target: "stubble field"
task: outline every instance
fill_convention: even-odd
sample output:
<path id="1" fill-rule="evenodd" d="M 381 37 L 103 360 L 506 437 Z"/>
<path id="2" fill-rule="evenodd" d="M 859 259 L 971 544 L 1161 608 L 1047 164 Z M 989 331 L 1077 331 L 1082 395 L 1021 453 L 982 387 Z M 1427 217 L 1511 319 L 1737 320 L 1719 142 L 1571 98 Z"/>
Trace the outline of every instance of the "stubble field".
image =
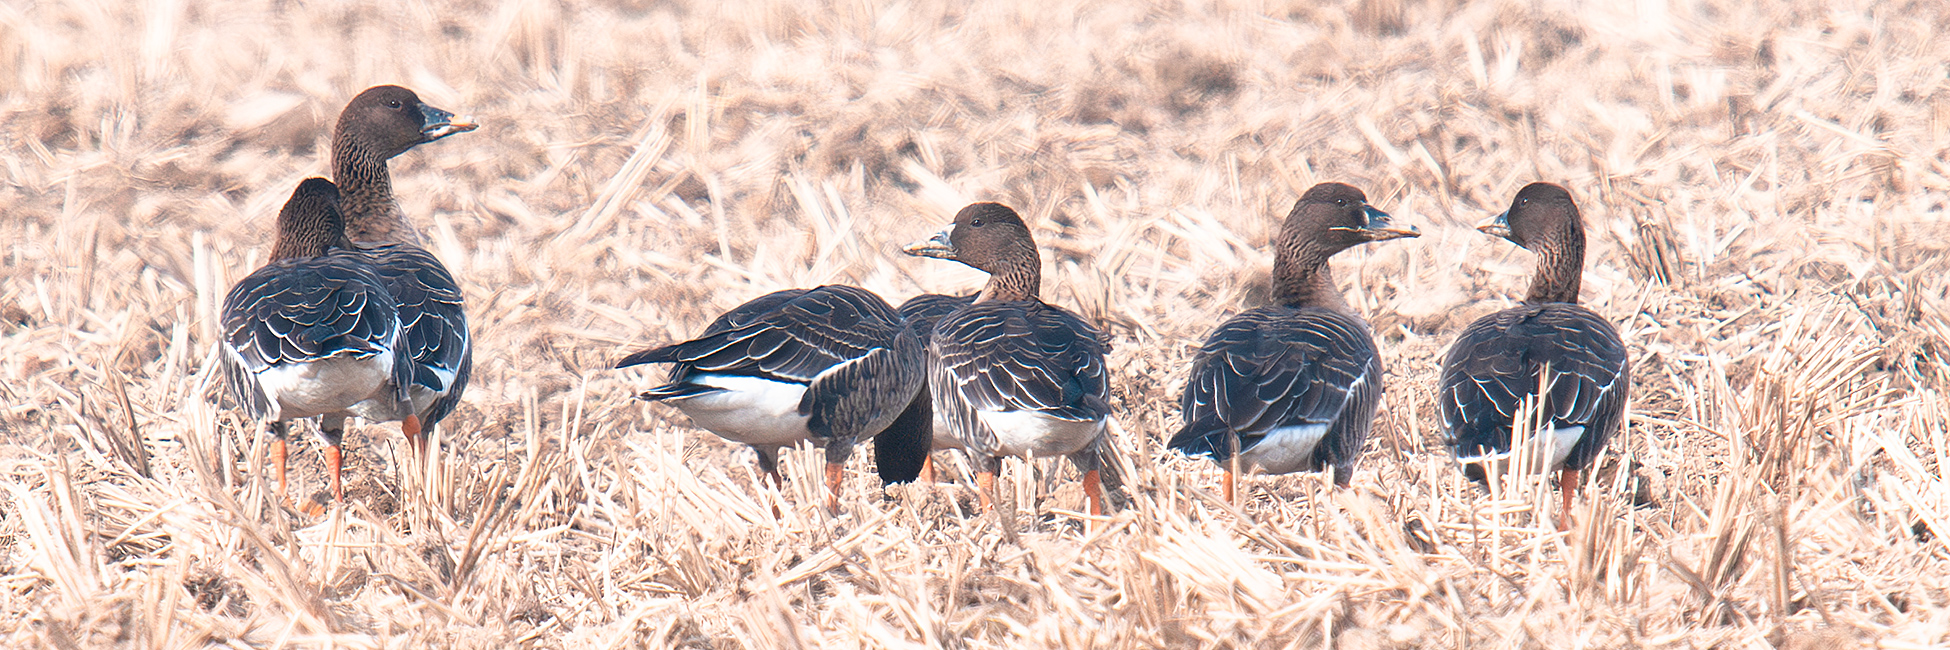
<path id="1" fill-rule="evenodd" d="M 581 2 L 343 3 L 73 0 L 0 6 L 0 488 L 0 643 L 11 647 L 1070 648 L 1926 648 L 1950 643 L 1950 321 L 1950 222 L 1950 13 L 1934 2 L 1327 2 Z M 1044 298 L 1095 319 L 1113 335 L 1113 399 L 1134 499 L 1128 510 L 1091 521 L 1066 463 L 1009 463 L 1004 481 L 1020 502 L 1019 543 L 972 510 L 971 482 L 881 490 L 859 453 L 838 515 L 819 510 L 813 457 L 788 459 L 784 494 L 757 487 L 749 453 L 693 428 L 677 411 L 628 399 L 660 375 L 606 369 L 626 352 L 691 336 L 724 309 L 771 290 L 844 281 L 898 300 L 977 287 L 979 272 L 898 253 L 975 199 L 1022 209 L 1044 250 Z M 264 261 L 277 208 L 301 178 L 327 173 L 331 120 L 353 93 L 395 82 L 484 126 L 397 158 L 394 189 L 433 249 L 462 280 L 476 339 L 476 376 L 430 468 L 411 462 L 395 425 L 356 425 L 349 434 L 346 506 L 312 516 L 278 508 L 265 484 L 265 441 L 215 399 L 213 312 L 227 287 Z M 1192 350 L 1223 317 L 1267 300 L 1270 235 L 1301 190 L 1325 179 L 1351 182 L 1423 237 L 1368 246 L 1337 257 L 1340 284 L 1373 325 L 1387 368 L 1385 408 L 1350 490 L 1308 475 L 1249 479 L 1243 509 L 1217 498 L 1217 467 L 1164 451 Z M 1636 381 L 1630 422 L 1559 535 L 1541 480 L 1486 493 L 1465 483 L 1443 445 L 1431 398 L 1441 354 L 1461 326 L 1522 296 L 1533 257 L 1470 228 L 1533 179 L 1565 184 L 1581 202 L 1591 233 L 1583 295 L 1630 343 Z M 292 464 L 298 493 L 323 489 L 322 457 L 308 428 Z"/>

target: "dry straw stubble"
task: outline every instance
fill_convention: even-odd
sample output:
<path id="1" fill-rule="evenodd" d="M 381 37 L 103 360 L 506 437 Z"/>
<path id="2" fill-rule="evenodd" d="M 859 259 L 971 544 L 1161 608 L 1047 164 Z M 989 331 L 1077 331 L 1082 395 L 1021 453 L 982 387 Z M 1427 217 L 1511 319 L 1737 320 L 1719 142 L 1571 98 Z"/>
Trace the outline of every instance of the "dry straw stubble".
<path id="1" fill-rule="evenodd" d="M 1950 502 L 1944 204 L 1950 108 L 1943 9 L 1927 3 L 1712 2 L 988 3 L 147 3 L 76 1 L 0 8 L 4 257 L 0 257 L 1 631 L 14 646 L 1055 647 L 1931 647 L 1950 642 Z M 820 514 L 807 459 L 788 460 L 784 495 L 757 489 L 744 453 L 692 428 L 674 411 L 625 399 L 652 377 L 603 370 L 621 351 L 692 335 L 716 313 L 768 290 L 843 280 L 894 298 L 973 287 L 976 273 L 901 258 L 895 250 L 977 198 L 1011 202 L 1033 221 L 1048 261 L 1046 296 L 1100 321 L 1119 338 L 1110 365 L 1136 502 L 1124 514 L 1086 523 L 1070 469 L 1042 460 L 1017 486 L 1045 493 L 1017 545 L 967 510 L 966 486 L 878 495 L 863 464 L 850 469 L 843 514 Z M 392 427 L 354 428 L 347 508 L 318 519 L 281 514 L 266 500 L 262 440 L 211 401 L 212 312 L 225 286 L 263 261 L 276 205 L 299 179 L 325 171 L 325 125 L 351 94 L 374 83 L 401 83 L 488 126 L 402 156 L 393 166 L 404 207 L 465 284 L 480 363 L 437 466 L 413 473 Z M 1344 254 L 1337 264 L 1351 300 L 1374 322 L 1389 369 L 1387 404 L 1353 489 L 1335 492 L 1314 476 L 1255 478 L 1239 511 L 1216 500 L 1217 467 L 1162 452 L 1193 345 L 1225 314 L 1266 299 L 1267 242 L 1294 196 L 1319 180 L 1348 180 L 1426 235 Z M 1442 349 L 1461 326 L 1519 294 L 1531 257 L 1467 227 L 1536 178 L 1571 186 L 1593 226 L 1585 302 L 1622 326 L 1638 376 L 1631 424 L 1588 485 L 1569 536 L 1553 533 L 1546 490 L 1483 493 L 1465 483 L 1442 447 L 1430 398 Z M 323 463 L 304 452 L 293 463 L 298 486 L 317 490 Z"/>

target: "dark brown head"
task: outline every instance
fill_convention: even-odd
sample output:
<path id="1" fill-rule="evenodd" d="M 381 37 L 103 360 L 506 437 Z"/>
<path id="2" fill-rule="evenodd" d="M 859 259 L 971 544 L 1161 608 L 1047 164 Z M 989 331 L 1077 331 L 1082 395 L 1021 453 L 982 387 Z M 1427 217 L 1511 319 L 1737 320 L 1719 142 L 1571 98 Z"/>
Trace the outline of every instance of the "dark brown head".
<path id="1" fill-rule="evenodd" d="M 1032 235 L 1027 226 L 1013 209 L 998 203 L 976 203 L 961 209 L 952 224 L 931 238 L 905 247 L 904 252 L 911 255 L 957 261 L 991 274 L 990 283 L 977 300 L 1022 300 L 1035 298 L 1039 292 L 1040 276 L 1040 258 Z"/>
<path id="2" fill-rule="evenodd" d="M 339 207 L 340 195 L 335 185 L 326 179 L 313 177 L 303 181 L 283 206 L 277 219 L 277 236 L 271 256 L 271 261 L 322 256 L 333 247 L 349 247 L 344 230 L 344 219 Z"/>
<path id="3" fill-rule="evenodd" d="M 1508 209 L 1477 226 L 1480 231 L 1501 237 L 1539 255 L 1538 271 L 1525 302 L 1576 302 L 1581 278 L 1585 236 L 1580 212 L 1568 191 L 1558 185 L 1540 182 L 1531 184 L 1521 189 Z"/>
<path id="4" fill-rule="evenodd" d="M 1391 216 L 1369 205 L 1363 191 L 1347 184 L 1330 182 L 1316 185 L 1301 197 L 1289 214 L 1280 234 L 1282 248 L 1289 245 L 1313 247 L 1331 254 L 1363 243 L 1407 237 L 1418 237 L 1420 233 L 1414 228 L 1398 228 L 1393 225 Z"/>
<path id="5" fill-rule="evenodd" d="M 367 89 L 351 100 L 342 112 L 335 129 L 334 158 L 354 155 L 383 163 L 415 146 L 478 128 L 477 124 L 464 118 L 456 118 L 452 113 L 424 104 L 413 91 L 399 86 L 384 85 Z"/>
<path id="6" fill-rule="evenodd" d="M 1314 306 L 1345 310 L 1345 303 L 1333 281 L 1326 261 L 1334 254 L 1363 243 L 1419 236 L 1419 230 L 1394 226 L 1390 215 L 1369 205 L 1363 192 L 1351 185 L 1331 182 L 1313 186 L 1298 200 L 1288 216 L 1276 242 L 1274 278 L 1276 301 L 1287 306 Z"/>

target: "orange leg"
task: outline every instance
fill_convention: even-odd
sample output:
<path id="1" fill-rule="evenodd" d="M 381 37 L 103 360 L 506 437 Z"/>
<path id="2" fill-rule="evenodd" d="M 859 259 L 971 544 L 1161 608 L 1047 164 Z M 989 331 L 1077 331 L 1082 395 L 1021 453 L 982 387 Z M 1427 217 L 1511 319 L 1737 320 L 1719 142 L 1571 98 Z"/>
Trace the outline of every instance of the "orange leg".
<path id="1" fill-rule="evenodd" d="M 409 415 L 402 421 L 401 428 L 415 454 L 422 460 L 426 459 L 427 447 L 427 440 L 422 429 L 421 422 L 417 415 Z"/>
<path id="2" fill-rule="evenodd" d="M 1578 488 L 1578 482 L 1579 470 L 1565 469 L 1560 472 L 1559 485 L 1562 500 L 1562 504 L 1556 528 L 1560 531 L 1568 531 L 1570 527 L 1570 512 L 1574 493 Z"/>
<path id="3" fill-rule="evenodd" d="M 1224 471 L 1223 484 L 1223 495 L 1227 504 L 1233 505 L 1237 505 L 1236 498 L 1236 474 L 1229 465 Z"/>
<path id="4" fill-rule="evenodd" d="M 935 484 L 934 469 L 932 463 L 931 455 L 924 458 L 923 465 L 917 478 L 917 482 L 922 485 L 928 485 L 930 486 Z"/>
<path id="5" fill-rule="evenodd" d="M 278 484 L 277 491 L 280 503 L 286 500 L 286 492 L 288 459 L 287 441 L 281 436 L 273 440 L 272 453 L 273 460 L 276 466 L 276 476 Z"/>
<path id="6" fill-rule="evenodd" d="M 1096 516 L 1104 515 L 1103 498 L 1103 491 L 1101 477 L 1099 470 L 1090 470 L 1085 473 L 1083 487 L 1088 500 L 1089 514 Z"/>
<path id="7" fill-rule="evenodd" d="M 1230 453 L 1225 468 L 1224 496 L 1228 505 L 1236 507 L 1240 505 L 1236 499 L 1236 476 L 1242 470 L 1240 455 L 1241 441 L 1235 431 L 1227 437 Z"/>
<path id="8" fill-rule="evenodd" d="M 985 512 L 993 508 L 993 495 L 996 489 L 996 476 L 994 471 L 979 471 L 976 476 L 981 508 Z"/>
<path id="9" fill-rule="evenodd" d="M 784 489 L 782 477 L 777 471 L 775 461 L 768 463 L 762 456 L 760 464 L 764 472 L 764 480 L 783 495 Z M 772 509 L 775 519 L 783 519 L 783 509 L 775 502 Z"/>
<path id="10" fill-rule="evenodd" d="M 342 451 L 340 445 L 334 444 L 327 447 L 326 452 L 327 471 L 331 474 L 331 487 L 336 502 L 343 502 L 344 496 L 342 481 Z"/>
<path id="11" fill-rule="evenodd" d="M 828 462 L 825 467 L 825 474 L 827 490 L 827 509 L 831 512 L 838 512 L 838 498 L 840 494 L 843 477 L 843 464 Z"/>

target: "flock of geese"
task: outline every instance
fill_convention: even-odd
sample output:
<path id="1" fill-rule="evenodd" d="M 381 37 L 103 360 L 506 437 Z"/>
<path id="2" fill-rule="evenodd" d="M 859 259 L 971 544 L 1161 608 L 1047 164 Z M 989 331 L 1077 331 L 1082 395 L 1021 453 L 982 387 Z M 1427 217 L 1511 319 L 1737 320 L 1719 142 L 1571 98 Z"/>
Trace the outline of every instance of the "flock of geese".
<path id="1" fill-rule="evenodd" d="M 989 273 L 988 283 L 972 296 L 924 294 L 895 307 L 867 290 L 841 285 L 779 291 L 756 298 L 716 318 L 698 338 L 627 355 L 616 367 L 665 363 L 668 381 L 638 395 L 683 411 L 696 426 L 754 449 L 761 470 L 776 482 L 779 450 L 806 443 L 824 448 L 827 507 L 837 507 L 844 464 L 860 441 L 872 440 L 877 473 L 884 482 L 933 481 L 931 451 L 958 448 L 974 460 L 981 504 L 990 509 L 1002 457 L 1067 456 L 1081 472 L 1091 514 L 1122 497 L 1123 483 L 1109 438 L 1109 338 L 1085 318 L 1039 299 L 1041 259 L 1029 228 L 1015 211 L 1000 203 L 967 205 L 941 233 L 904 248 L 909 255 L 955 261 Z M 222 357 L 231 399 L 272 432 L 280 499 L 286 490 L 286 422 L 320 416 L 334 498 L 343 500 L 340 444 L 347 416 L 399 422 L 417 456 L 424 458 L 427 434 L 452 411 L 467 386 L 473 355 L 462 297 L 453 276 L 425 249 L 392 195 L 387 161 L 413 147 L 477 128 L 395 85 L 364 90 L 344 108 L 332 137 L 333 181 L 313 177 L 300 184 L 279 214 L 271 261 L 236 284 L 224 301 Z M 1344 299 L 1332 275 L 1331 256 L 1361 244 L 1416 236 L 1346 183 L 1321 183 L 1300 196 L 1275 241 L 1274 303 L 1218 323 L 1197 353 L 1180 401 L 1183 424 L 1166 446 L 1223 465 L 1225 499 L 1234 501 L 1237 472 L 1329 471 L 1341 487 L 1352 479 L 1382 397 L 1383 364 L 1366 322 Z M 1612 323 L 1578 303 L 1585 237 L 1581 216 L 1569 192 L 1554 184 L 1524 186 L 1507 210 L 1477 228 L 1535 252 L 1538 270 L 1521 305 L 1480 318 L 1461 333 L 1442 363 L 1438 401 L 1447 438 L 1468 477 L 1482 483 L 1517 454 L 1534 453 L 1532 468 L 1560 471 L 1560 528 L 1566 526 L 1579 471 L 1590 466 L 1622 423 L 1630 383 L 1627 351 Z"/>

